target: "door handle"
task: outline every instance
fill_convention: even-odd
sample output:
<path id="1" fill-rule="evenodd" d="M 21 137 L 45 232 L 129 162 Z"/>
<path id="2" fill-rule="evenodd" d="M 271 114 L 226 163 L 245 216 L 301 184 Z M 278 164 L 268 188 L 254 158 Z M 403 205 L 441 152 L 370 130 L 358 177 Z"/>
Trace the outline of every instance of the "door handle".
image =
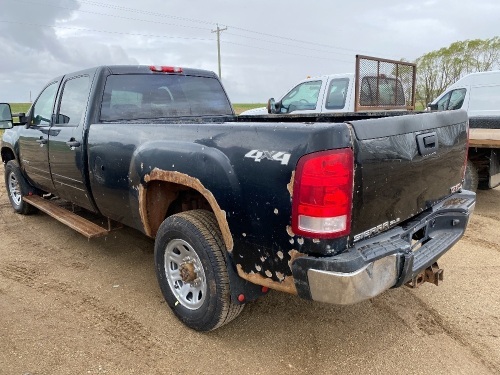
<path id="1" fill-rule="evenodd" d="M 77 141 L 73 138 L 70 139 L 70 140 L 65 143 L 71 148 L 78 147 L 81 145 L 79 141 Z"/>
<path id="2" fill-rule="evenodd" d="M 44 139 L 41 135 L 40 138 L 35 141 L 41 145 L 39 146 L 42 146 L 46 144 L 47 144 L 47 139 Z"/>

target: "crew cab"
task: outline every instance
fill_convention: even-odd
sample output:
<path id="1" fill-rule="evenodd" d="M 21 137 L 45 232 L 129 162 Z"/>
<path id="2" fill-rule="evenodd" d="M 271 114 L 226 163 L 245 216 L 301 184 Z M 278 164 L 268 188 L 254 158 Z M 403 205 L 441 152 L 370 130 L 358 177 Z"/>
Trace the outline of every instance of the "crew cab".
<path id="1" fill-rule="evenodd" d="M 90 238 L 104 236 L 119 224 L 132 227 L 155 239 L 154 261 L 158 281 L 165 300 L 179 319 L 189 327 L 202 331 L 212 330 L 234 319 L 246 304 L 274 289 L 317 301 L 346 305 L 372 298 L 386 290 L 409 283 L 416 287 L 427 280 L 438 284 L 443 274 L 435 262 L 462 237 L 475 204 L 475 194 L 461 189 L 467 149 L 467 114 L 463 111 L 414 114 L 378 113 L 374 115 L 351 113 L 340 116 L 265 116 L 259 119 L 235 115 L 222 84 L 213 72 L 164 66 L 101 66 L 53 78 L 41 92 L 26 115 L 21 115 L 19 123 L 13 124 L 9 104 L 0 104 L 0 127 L 5 128 L 0 151 L 5 168 L 5 181 L 11 206 L 19 215 L 43 211 Z M 69 202 L 85 215 L 67 210 L 57 202 Z M 99 225 L 103 217 L 109 226 Z"/>
<path id="2" fill-rule="evenodd" d="M 269 99 L 267 107 L 259 107 L 242 112 L 241 115 L 265 115 L 269 113 L 288 114 L 319 114 L 348 113 L 371 110 L 410 110 L 414 109 L 413 95 L 407 95 L 415 81 L 415 64 L 366 56 L 356 55 L 356 73 L 334 74 L 307 78 L 297 83 L 277 101 L 273 98 Z M 370 64 L 378 64 L 378 69 L 370 69 L 368 72 L 360 65 L 360 61 L 366 61 Z M 402 67 L 401 71 L 394 71 L 391 66 L 396 65 Z M 411 81 L 402 83 L 401 77 Z M 390 69 L 383 70 L 384 65 Z M 408 96 L 410 102 L 405 101 Z"/>

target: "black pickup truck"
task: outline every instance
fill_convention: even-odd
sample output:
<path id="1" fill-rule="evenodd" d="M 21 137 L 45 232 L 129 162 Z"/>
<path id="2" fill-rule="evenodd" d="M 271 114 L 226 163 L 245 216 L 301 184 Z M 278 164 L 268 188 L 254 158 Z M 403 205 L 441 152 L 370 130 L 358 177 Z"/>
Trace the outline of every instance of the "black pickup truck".
<path id="1" fill-rule="evenodd" d="M 111 229 L 96 225 L 91 219 L 101 217 L 136 229 L 155 239 L 155 263 L 159 285 L 171 309 L 188 327 L 203 331 L 214 329 L 236 318 L 245 304 L 268 292 L 269 288 L 292 293 L 307 299 L 337 304 L 350 304 L 373 297 L 390 288 L 430 281 L 437 283 L 443 275 L 435 262 L 462 237 L 475 204 L 475 194 L 461 189 L 466 159 L 468 122 L 465 111 L 420 114 L 376 113 L 261 118 L 236 116 L 222 86 L 214 72 L 168 67 L 128 66 L 103 66 L 57 77 L 44 88 L 26 115 L 21 114 L 19 124 L 14 124 L 7 103 L 0 106 L 6 112 L 0 122 L 5 131 L 1 147 L 8 196 L 15 211 L 25 215 L 41 209 L 89 237 L 104 235 Z M 86 219 L 56 204 L 62 200 L 80 208 Z"/>

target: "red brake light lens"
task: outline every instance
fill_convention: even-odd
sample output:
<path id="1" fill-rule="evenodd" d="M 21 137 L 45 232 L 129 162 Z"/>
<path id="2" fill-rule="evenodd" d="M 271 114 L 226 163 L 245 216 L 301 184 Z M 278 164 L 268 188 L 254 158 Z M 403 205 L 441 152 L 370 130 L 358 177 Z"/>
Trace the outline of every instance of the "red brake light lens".
<path id="1" fill-rule="evenodd" d="M 155 72 L 174 73 L 182 73 L 183 71 L 184 70 L 180 67 L 164 66 L 150 66 L 150 70 Z"/>
<path id="2" fill-rule="evenodd" d="M 294 183 L 292 210 L 292 229 L 295 234 L 316 238 L 336 238 L 350 234 L 350 224 L 352 205 L 354 157 L 352 149 L 343 149 L 318 152 L 304 156 L 298 161 Z"/>

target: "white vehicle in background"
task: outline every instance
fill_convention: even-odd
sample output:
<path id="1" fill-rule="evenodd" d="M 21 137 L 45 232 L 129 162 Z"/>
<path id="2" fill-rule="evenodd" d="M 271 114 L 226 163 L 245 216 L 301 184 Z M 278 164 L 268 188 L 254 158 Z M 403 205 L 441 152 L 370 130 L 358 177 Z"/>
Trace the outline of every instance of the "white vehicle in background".
<path id="1" fill-rule="evenodd" d="M 500 70 L 468 74 L 449 87 L 428 106 L 431 110 L 451 110 L 462 109 L 467 111 L 470 125 L 468 162 L 464 187 L 470 190 L 476 190 L 478 186 L 485 189 L 493 188 L 500 185 Z"/>
<path id="2" fill-rule="evenodd" d="M 396 61 L 363 56 L 357 56 L 357 60 L 369 61 L 370 74 L 363 74 L 363 68 L 356 62 L 356 73 L 335 74 L 308 78 L 296 84 L 276 102 L 273 98 L 269 99 L 267 107 L 256 108 L 240 113 L 244 115 L 291 114 L 301 115 L 306 114 L 350 113 L 354 112 L 400 110 L 414 110 L 414 82 L 415 68 L 413 64 L 397 61 L 402 71 L 384 71 L 384 64 L 392 63 Z M 405 88 L 400 77 L 407 83 Z M 374 71 L 379 73 L 374 76 Z M 372 68 L 378 66 L 377 70 Z"/>
<path id="3" fill-rule="evenodd" d="M 342 112 L 354 112 L 354 73 L 347 73 L 345 74 L 335 74 L 308 78 L 300 82 L 293 87 L 276 102 L 276 106 L 281 108 L 278 113 L 292 113 L 296 114 L 319 113 Z M 240 115 L 265 115 L 269 114 L 267 106 L 246 111 Z M 324 95 L 327 91 L 328 95 Z"/>

